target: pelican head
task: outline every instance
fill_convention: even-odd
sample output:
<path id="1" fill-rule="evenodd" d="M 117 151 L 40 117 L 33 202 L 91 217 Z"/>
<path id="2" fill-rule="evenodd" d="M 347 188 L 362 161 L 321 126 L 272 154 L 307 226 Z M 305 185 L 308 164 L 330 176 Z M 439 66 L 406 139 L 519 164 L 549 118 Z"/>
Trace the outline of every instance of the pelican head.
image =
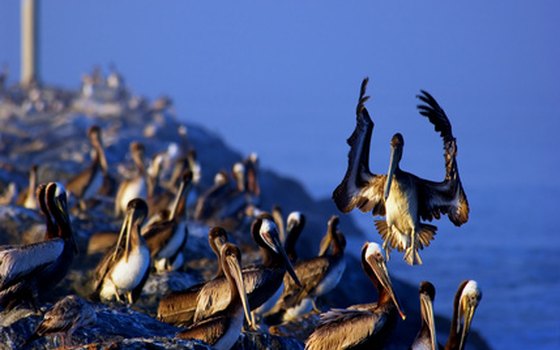
<path id="1" fill-rule="evenodd" d="M 387 269 L 382 250 L 378 243 L 368 242 L 362 247 L 362 262 L 364 269 L 367 273 L 370 268 L 374 275 L 368 274 L 376 286 L 380 286 L 387 293 L 397 309 L 402 319 L 405 320 L 406 316 L 402 311 L 395 294 L 392 285 Z"/>
<path id="2" fill-rule="evenodd" d="M 302 286 L 286 253 L 280 241 L 277 228 L 272 217 L 268 214 L 262 214 L 253 222 L 251 230 L 255 241 L 260 246 L 273 252 L 281 257 L 284 261 L 286 269 L 296 284 L 300 287 Z"/>
<path id="3" fill-rule="evenodd" d="M 232 172 L 236 182 L 239 191 L 244 191 L 245 189 L 245 167 L 242 162 L 238 162 L 233 165 Z"/>
<path id="4" fill-rule="evenodd" d="M 214 177 L 214 185 L 223 185 L 229 182 L 229 180 L 228 176 L 226 172 L 222 170 L 222 171 L 217 172 L 215 176 Z"/>
<path id="5" fill-rule="evenodd" d="M 232 284 L 232 293 L 235 288 L 242 304 L 245 316 L 250 327 L 253 327 L 254 321 L 251 316 L 248 299 L 244 285 L 241 267 L 241 253 L 238 247 L 230 243 L 225 243 L 221 248 L 220 253 L 222 265 L 222 268 L 228 280 Z M 232 302 L 233 300 L 233 294 L 232 296 Z"/>
<path id="6" fill-rule="evenodd" d="M 456 331 L 457 333 L 461 332 L 459 349 L 463 349 L 470 329 L 472 320 L 477 307 L 482 297 L 482 293 L 478 287 L 477 281 L 472 280 L 468 280 L 463 282 L 462 282 L 459 288 L 460 294 L 459 299 L 455 306 L 459 310 L 456 310 L 457 320 L 457 327 Z M 464 324 L 461 324 L 461 317 L 464 321 Z"/>
<path id="7" fill-rule="evenodd" d="M 68 213 L 66 190 L 64 186 L 57 182 L 51 182 L 46 185 L 45 190 L 45 204 L 52 220 L 58 227 L 58 233 L 59 237 L 70 241 L 75 252 L 78 253 L 78 248 L 73 236 L 73 232 Z"/>
<path id="8" fill-rule="evenodd" d="M 139 142 L 131 142 L 129 148 L 130 148 L 130 152 L 134 162 L 138 168 L 144 170 L 144 158 L 145 148 L 143 144 Z"/>
<path id="9" fill-rule="evenodd" d="M 325 255 L 329 248 L 333 239 L 333 235 L 336 234 L 339 222 L 339 217 L 335 215 L 332 215 L 328 222 L 328 227 L 327 232 L 323 238 L 320 243 L 320 247 L 318 256 L 322 256 Z"/>
<path id="10" fill-rule="evenodd" d="M 436 336 L 434 316 L 433 307 L 433 302 L 435 298 L 435 287 L 430 282 L 424 281 L 420 283 L 419 293 L 420 297 L 420 303 L 421 315 L 423 322 L 425 322 L 428 327 L 430 338 L 431 350 L 437 350 L 437 341 Z"/>
<path id="11" fill-rule="evenodd" d="M 209 230 L 208 236 L 209 244 L 212 250 L 217 254 L 219 254 L 223 245 L 228 241 L 227 233 L 226 232 L 223 228 L 219 227 L 214 227 Z"/>
<path id="12" fill-rule="evenodd" d="M 289 232 L 293 230 L 297 227 L 303 226 L 305 223 L 305 217 L 302 213 L 298 211 L 294 211 L 289 214 L 287 220 L 287 232 Z"/>
<path id="13" fill-rule="evenodd" d="M 394 173 L 398 167 L 400 161 L 402 157 L 404 143 L 404 139 L 400 133 L 396 133 L 391 140 L 391 153 L 388 173 L 384 191 L 384 197 L 386 201 L 388 198 L 393 178 Z"/>
<path id="14" fill-rule="evenodd" d="M 148 213 L 148 209 L 147 205 L 145 201 L 139 198 L 135 198 L 128 203 L 126 215 L 122 226 L 115 249 L 115 252 L 113 256 L 113 260 L 115 260 L 124 235 L 125 237 L 125 247 L 124 251 L 125 261 L 128 261 L 130 250 L 130 243 L 132 234 L 132 230 L 136 228 L 139 233 L 140 231 L 140 227 L 144 221 Z"/>
<path id="15" fill-rule="evenodd" d="M 100 127 L 96 125 L 89 127 L 87 134 L 89 139 L 92 146 L 98 154 L 102 170 L 106 172 L 108 168 L 107 162 L 103 148 L 102 138 L 101 131 Z"/>

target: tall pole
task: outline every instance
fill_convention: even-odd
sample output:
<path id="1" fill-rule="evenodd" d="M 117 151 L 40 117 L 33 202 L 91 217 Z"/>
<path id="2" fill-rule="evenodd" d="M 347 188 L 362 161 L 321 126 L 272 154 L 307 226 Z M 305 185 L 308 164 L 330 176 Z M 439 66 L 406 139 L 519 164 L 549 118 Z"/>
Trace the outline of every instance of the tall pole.
<path id="1" fill-rule="evenodd" d="M 38 67 L 38 5 L 36 0 L 22 0 L 21 5 L 21 31 L 22 35 L 21 50 L 21 84 L 24 86 L 28 86 L 38 81 L 39 76 Z"/>

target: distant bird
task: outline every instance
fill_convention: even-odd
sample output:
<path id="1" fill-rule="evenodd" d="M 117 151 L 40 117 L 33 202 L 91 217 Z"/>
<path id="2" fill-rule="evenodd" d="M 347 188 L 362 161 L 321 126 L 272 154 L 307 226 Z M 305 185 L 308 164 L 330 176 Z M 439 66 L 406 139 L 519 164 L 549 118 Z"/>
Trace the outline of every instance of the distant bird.
<path id="1" fill-rule="evenodd" d="M 420 283 L 419 293 L 420 301 L 421 327 L 414 341 L 409 350 L 438 350 L 434 317 L 433 304 L 435 296 L 435 287 L 430 282 L 424 281 Z"/>
<path id="2" fill-rule="evenodd" d="M 399 313 L 404 321 L 405 315 L 401 310 L 393 290 L 380 246 L 375 243 L 366 243 L 362 249 L 362 267 L 377 289 L 379 298 L 377 303 L 355 305 L 345 309 L 332 309 L 320 316 L 321 320 L 318 326 L 305 342 L 305 350 L 352 349 L 382 349 L 383 345 L 395 326 Z"/>
<path id="3" fill-rule="evenodd" d="M 183 205 L 183 211 L 186 212 L 185 204 L 185 200 L 192 181 L 192 174 L 187 170 L 184 174 L 171 211 L 168 218 L 156 222 L 151 225 L 143 232 L 143 236 L 146 241 L 147 246 L 149 247 L 156 271 L 160 272 L 169 271 L 173 271 L 181 268 L 184 262 L 183 249 L 186 243 L 188 236 L 188 229 L 186 223 L 186 218 L 179 216 L 179 206 Z"/>
<path id="4" fill-rule="evenodd" d="M 127 207 L 127 212 L 119 235 L 118 240 L 113 249 L 108 251 L 97 266 L 94 276 L 94 292 L 93 297 L 103 300 L 111 300 L 115 298 L 119 301 L 123 301 L 123 296 L 126 297 L 126 302 L 133 304 L 138 298 L 149 275 L 151 262 L 150 253 L 145 241 L 141 234 L 141 227 L 148 213 L 148 208 L 146 203 L 141 199 L 137 198 L 130 201 Z"/>
<path id="5" fill-rule="evenodd" d="M 69 295 L 58 301 L 44 316 L 43 320 L 38 326 L 30 338 L 26 341 L 26 345 L 41 337 L 62 333 L 62 342 L 64 347 L 68 339 L 72 339 L 73 333 L 80 328 L 94 325 L 97 320 L 96 312 L 90 303 L 75 295 Z"/>
<path id="6" fill-rule="evenodd" d="M 115 216 L 119 217 L 122 213 L 126 212 L 127 205 L 132 200 L 136 198 L 148 199 L 148 188 L 146 176 L 146 171 L 144 161 L 144 154 L 145 148 L 140 142 L 132 142 L 130 145 L 130 152 L 136 167 L 136 173 L 132 178 L 122 181 L 118 189 L 115 199 Z"/>
<path id="7" fill-rule="evenodd" d="M 88 137 L 94 152 L 94 156 L 91 163 L 88 167 L 68 181 L 67 186 L 67 190 L 78 199 L 81 210 L 85 210 L 86 206 L 84 200 L 93 198 L 102 188 L 105 181 L 105 186 L 110 186 L 109 182 L 106 178 L 108 177 L 108 167 L 103 146 L 101 134 L 101 129 L 97 126 L 93 126 L 88 129 Z"/>
<path id="8" fill-rule="evenodd" d="M 199 321 L 194 324 L 187 329 L 178 333 L 176 337 L 186 339 L 197 339 L 212 345 L 214 349 L 223 350 L 231 349 L 241 334 L 244 315 L 250 327 L 253 327 L 252 320 L 250 314 L 249 303 L 245 289 L 241 268 L 241 254 L 238 247 L 230 243 L 225 243 L 222 247 L 220 252 L 222 268 L 228 283 L 230 296 L 228 305 L 222 310 L 210 315 L 206 318 Z"/>
<path id="9" fill-rule="evenodd" d="M 36 199 L 36 193 L 35 195 L 37 184 L 37 178 L 38 166 L 33 164 L 30 169 L 29 176 L 29 183 L 28 187 L 24 191 L 20 192 L 20 195 L 17 200 L 16 204 L 24 207 L 30 209 L 37 209 L 38 205 Z"/>
<path id="10" fill-rule="evenodd" d="M 327 254 L 306 260 L 298 261 L 295 265 L 294 269 L 296 274 L 301 282 L 303 287 L 299 287 L 285 276 L 284 281 L 284 288 L 283 292 L 275 306 L 268 314 L 266 318 L 267 323 L 272 324 L 290 321 L 310 312 L 313 309 L 318 310 L 315 304 L 316 298 L 329 292 L 337 286 L 346 268 L 346 263 L 344 257 L 344 253 L 346 242 L 343 234 L 338 230 L 339 218 L 333 215 L 328 222 L 327 239 L 325 240 L 327 247 L 332 245 L 333 249 L 332 254 Z"/>
<path id="11" fill-rule="evenodd" d="M 45 217 L 46 227 L 45 236 L 42 242 L 23 245 L 0 246 L 0 307 L 11 308 L 23 301 L 31 301 L 36 307 L 38 297 L 51 290 L 67 273 L 77 250 L 68 213 L 65 188 L 59 183 L 52 182 L 40 185 L 37 190 L 37 198 L 41 211 Z"/>
<path id="12" fill-rule="evenodd" d="M 455 296 L 454 303 L 453 317 L 451 323 L 450 331 L 448 339 L 444 349 L 447 350 L 463 350 L 465 346 L 466 341 L 476 309 L 482 297 L 482 293 L 479 288 L 477 282 L 473 280 L 465 280 L 460 284 Z"/>
<path id="13" fill-rule="evenodd" d="M 439 219 L 442 214 L 447 214 L 451 222 L 458 226 L 468 221 L 469 207 L 459 176 L 456 158 L 457 147 L 450 123 L 445 113 L 432 96 L 423 90 L 418 97 L 425 104 L 417 106 L 421 115 L 426 116 L 440 133 L 444 142 L 446 169 L 445 179 L 440 182 L 425 180 L 400 169 L 399 164 L 403 153 L 404 139 L 400 133 L 395 134 L 391 141 L 391 157 L 388 175 L 376 175 L 369 171 L 369 154 L 371 137 L 374 125 L 364 104 L 370 96 L 365 96 L 368 78 L 362 82 L 357 111 L 356 128 L 347 141 L 351 148 L 348 157 L 348 168 L 342 181 L 333 193 L 333 199 L 340 211 L 347 213 L 356 207 L 364 212 L 372 211 L 373 215 L 386 216 L 385 220 L 376 221 L 375 224 L 384 241 L 383 246 L 388 256 L 392 247 L 405 252 L 404 258 L 410 265 L 423 263 L 417 250 L 428 246 L 436 233 L 436 226 L 420 223 L 421 219 L 428 220 Z"/>

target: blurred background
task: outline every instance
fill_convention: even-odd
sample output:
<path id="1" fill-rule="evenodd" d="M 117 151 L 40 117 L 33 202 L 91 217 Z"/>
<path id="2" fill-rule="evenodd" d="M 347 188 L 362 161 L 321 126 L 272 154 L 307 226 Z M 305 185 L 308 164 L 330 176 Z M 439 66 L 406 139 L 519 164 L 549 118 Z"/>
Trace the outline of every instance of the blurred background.
<path id="1" fill-rule="evenodd" d="M 458 141 L 460 174 L 471 205 L 471 221 L 457 229 L 445 219 L 438 222 L 438 237 L 423 254 L 424 266 L 410 268 L 394 253 L 389 265 L 390 272 L 414 284 L 428 279 L 437 287 L 436 312 L 451 316 L 453 294 L 462 279 L 476 279 L 485 294 L 472 325 L 497 349 L 528 348 L 559 349 L 560 343 L 560 233 L 553 218 L 558 215 L 560 126 L 560 4 L 556 1 L 510 1 L 503 3 L 476 0 L 465 3 L 432 0 L 412 3 L 369 1 L 305 1 L 260 2 L 254 1 L 90 1 L 55 0 L 39 2 L 39 69 L 43 83 L 78 89 L 81 75 L 97 65 L 104 70 L 118 69 L 133 92 L 153 98 L 163 95 L 171 97 L 181 121 L 199 124 L 221 135 L 227 143 L 246 154 L 258 152 L 262 166 L 300 180 L 316 198 L 329 197 L 345 173 L 348 148 L 345 141 L 355 127 L 354 111 L 362 78 L 370 76 L 368 107 L 376 125 L 373 135 L 370 168 L 378 174 L 387 170 L 390 138 L 398 130 L 406 138 L 402 168 L 427 179 L 440 180 L 444 174 L 442 143 L 431 124 L 417 114 L 415 95 L 423 88 L 435 96 L 450 118 Z M 9 69 L 9 83 L 17 83 L 20 69 L 20 1 L 0 2 L 0 63 Z M 355 213 L 367 240 L 380 240 L 369 214 Z"/>

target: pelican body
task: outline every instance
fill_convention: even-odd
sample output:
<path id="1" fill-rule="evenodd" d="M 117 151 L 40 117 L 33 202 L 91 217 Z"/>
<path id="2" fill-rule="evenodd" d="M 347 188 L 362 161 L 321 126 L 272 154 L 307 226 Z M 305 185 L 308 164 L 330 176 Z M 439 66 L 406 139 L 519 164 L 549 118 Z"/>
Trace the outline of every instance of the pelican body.
<path id="1" fill-rule="evenodd" d="M 409 350 L 438 350 L 433 309 L 433 304 L 435 297 L 435 287 L 430 282 L 424 281 L 420 285 L 419 291 L 421 322 L 421 327 L 414 341 Z"/>
<path id="2" fill-rule="evenodd" d="M 378 291 L 379 299 L 377 303 L 365 304 L 352 306 L 346 309 L 332 309 L 320 316 L 321 320 L 318 326 L 306 341 L 305 350 L 350 349 L 382 349 L 385 342 L 396 323 L 399 314 L 405 320 L 405 316 L 401 310 L 393 290 L 380 246 L 375 243 L 366 243 L 362 249 L 362 266 Z"/>
<path id="3" fill-rule="evenodd" d="M 42 213 L 45 217 L 46 227 L 45 236 L 42 242 L 18 246 L 0 246 L 0 306 L 11 308 L 23 300 L 30 300 L 36 304 L 38 297 L 44 293 L 49 291 L 67 274 L 77 248 L 67 210 L 66 189 L 59 183 L 52 182 L 40 185 L 37 190 L 37 199 Z"/>
<path id="4" fill-rule="evenodd" d="M 333 199 L 339 210 L 346 213 L 357 207 L 364 212 L 371 211 L 373 215 L 385 216 L 385 220 L 375 221 L 376 227 L 384 241 L 383 245 L 389 258 L 389 253 L 392 248 L 405 252 L 404 258 L 410 265 L 423 263 L 417 251 L 428 246 L 436 233 L 436 226 L 421 223 L 421 219 L 426 220 L 439 219 L 442 214 L 446 214 L 452 223 L 459 226 L 468 221 L 469 207 L 459 176 L 456 158 L 457 147 L 448 118 L 443 110 L 432 96 L 423 90 L 418 97 L 424 104 L 418 106 L 421 115 L 426 116 L 440 133 L 444 143 L 444 154 L 446 169 L 445 179 L 440 182 L 426 180 L 400 169 L 399 164 L 402 157 L 404 142 L 402 135 L 398 133 L 393 136 L 391 142 L 391 158 L 387 175 L 377 175 L 370 172 L 369 167 L 370 142 L 374 125 L 364 104 L 370 97 L 365 95 L 368 78 L 362 84 L 357 110 L 356 128 L 347 141 L 351 148 L 348 157 L 348 165 L 346 173 L 342 181 L 333 193 Z"/>
<path id="5" fill-rule="evenodd" d="M 253 326 L 249 308 L 249 302 L 244 288 L 244 284 L 241 269 L 241 254 L 239 248 L 230 243 L 225 243 L 222 247 L 220 252 L 222 269 L 229 286 L 230 296 L 230 300 L 226 308 L 199 321 L 194 324 L 187 329 L 177 334 L 177 338 L 194 339 L 201 340 L 213 346 L 213 348 L 220 350 L 226 350 L 231 348 L 236 342 L 242 331 L 244 315 L 251 327 Z"/>
<path id="6" fill-rule="evenodd" d="M 115 297 L 118 301 L 122 300 L 121 296 L 125 295 L 128 303 L 131 304 L 135 302 L 140 295 L 142 289 L 149 275 L 150 267 L 151 263 L 150 252 L 143 238 L 140 233 L 141 226 L 147 214 L 148 210 L 146 203 L 142 200 L 138 198 L 129 202 L 127 209 L 127 214 L 123 223 L 122 228 L 114 248 L 107 252 L 100 262 L 95 271 L 94 286 L 95 291 L 93 296 L 97 296 L 102 300 L 111 300 Z"/>
<path id="7" fill-rule="evenodd" d="M 275 294 L 281 286 L 286 270 L 299 285 L 300 283 L 288 259 L 279 239 L 276 227 L 271 216 L 267 214 L 263 214 L 253 222 L 251 230 L 254 240 L 259 246 L 263 256 L 263 264 L 243 269 L 243 277 L 245 289 L 247 293 L 251 310 L 255 310 Z M 163 320 L 174 319 L 175 323 L 189 324 L 205 318 L 210 315 L 224 309 L 230 301 L 230 293 L 227 281 L 224 277 L 220 277 L 206 283 L 200 290 L 189 290 L 175 294 L 173 298 L 161 300 L 158 309 L 159 318 Z M 179 314 L 185 318 L 176 319 Z M 193 314 L 193 304 L 195 309 Z"/>

